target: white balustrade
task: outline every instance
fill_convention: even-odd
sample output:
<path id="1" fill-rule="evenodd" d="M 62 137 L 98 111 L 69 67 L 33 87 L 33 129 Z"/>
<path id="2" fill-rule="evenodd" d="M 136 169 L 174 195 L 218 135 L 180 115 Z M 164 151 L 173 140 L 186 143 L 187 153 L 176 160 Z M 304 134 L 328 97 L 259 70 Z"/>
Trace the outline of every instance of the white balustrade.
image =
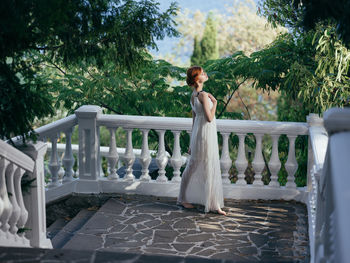
<path id="1" fill-rule="evenodd" d="M 285 164 L 285 168 L 288 174 L 287 180 L 286 187 L 291 188 L 295 188 L 296 186 L 295 180 L 295 176 L 294 176 L 298 168 L 298 164 L 296 160 L 295 151 L 295 141 L 297 136 L 293 135 L 287 135 L 289 140 L 289 145 L 288 158 L 286 163 Z"/>
<path id="2" fill-rule="evenodd" d="M 271 174 L 269 186 L 275 187 L 279 187 L 280 185 L 278 181 L 278 173 L 281 167 L 281 164 L 278 153 L 278 140 L 280 136 L 279 134 L 273 134 L 271 135 L 272 141 L 272 152 L 270 160 L 268 164 Z"/>
<path id="3" fill-rule="evenodd" d="M 56 187 L 61 185 L 61 183 L 59 180 L 59 175 L 58 175 L 60 168 L 60 162 L 58 156 L 57 148 L 57 144 L 58 134 L 56 133 L 52 135 L 51 134 L 50 138 L 52 145 L 51 155 L 49 164 L 48 166 L 50 171 L 51 177 L 51 182 L 49 185 L 49 187 Z"/>
<path id="4" fill-rule="evenodd" d="M 116 187 L 124 193 L 130 190 L 134 192 L 141 191 L 151 194 L 176 196 L 178 184 L 155 184 L 159 182 L 166 182 L 165 169 L 169 158 L 165 150 L 164 136 L 167 129 L 173 132 L 174 137 L 173 154 L 170 159 L 174 172 L 173 182 L 180 181 L 181 156 L 180 141 L 180 131 L 186 131 L 191 135 L 192 120 L 188 118 L 176 118 L 137 116 L 113 115 L 105 115 L 97 108 L 90 106 L 85 106 L 77 111 L 75 116 L 67 118 L 44 128 L 39 128 L 41 138 L 47 137 L 51 139 L 52 145 L 51 157 L 49 166 L 52 176 L 52 185 L 63 187 L 58 180 L 59 163 L 57 149 L 57 137 L 60 132 L 64 132 L 79 123 L 80 161 L 83 168 L 79 167 L 82 179 L 94 181 L 100 186 L 94 188 L 103 191 L 105 187 Z M 339 220 L 339 211 L 318 208 L 331 200 L 320 200 L 320 189 L 326 190 L 333 185 L 322 181 L 320 161 L 324 155 L 319 146 L 324 144 L 314 132 L 321 128 L 303 123 L 232 120 L 217 120 L 217 129 L 223 138 L 222 153 L 220 159 L 220 165 L 224 182 L 228 182 L 229 171 L 233 160 L 238 171 L 238 179 L 236 184 L 224 184 L 224 196 L 242 198 L 248 197 L 272 199 L 277 198 L 293 199 L 304 202 L 307 198 L 310 221 L 310 234 L 315 228 L 315 224 L 324 211 L 329 228 L 334 220 Z M 11 236 L 26 221 L 25 208 L 21 203 L 21 198 L 17 196 L 20 180 L 16 180 L 16 175 L 19 179 L 26 170 L 16 163 L 10 163 L 1 155 L 0 168 L 0 211 L 1 233 L 5 230 Z M 310 175 L 308 188 L 295 186 L 295 176 L 298 166 L 295 154 L 295 142 L 298 135 L 307 135 L 310 131 L 309 160 L 308 169 Z M 116 163 L 122 158 L 127 166 L 125 180 L 108 181 L 108 186 L 105 178 L 97 178 L 98 170 L 94 168 L 101 156 L 110 156 L 109 165 L 110 174 L 116 176 Z M 116 146 L 114 135 L 110 137 L 110 146 L 103 150 L 99 143 L 98 130 L 102 126 L 112 128 L 114 134 L 117 127 L 122 127 L 127 133 L 126 147 L 124 154 Z M 245 152 L 245 137 L 247 133 L 254 133 L 256 140 L 255 156 L 252 165 L 255 173 L 252 187 L 247 185 L 244 174 L 248 164 Z M 278 173 L 281 167 L 278 150 L 278 138 L 283 134 L 287 135 L 289 142 L 288 158 L 285 167 L 288 174 L 286 187 L 281 187 L 278 181 Z M 151 181 L 148 170 L 151 160 L 150 151 L 148 145 L 148 134 L 150 129 L 156 129 L 159 136 L 158 149 L 156 158 L 159 174 L 156 181 Z M 262 174 L 265 167 L 262 141 L 264 134 L 271 136 L 272 140 L 272 152 L 268 165 L 271 175 L 269 187 L 263 187 Z M 72 155 L 79 150 L 71 146 L 70 135 L 66 134 L 67 140 L 65 148 L 65 156 L 71 161 L 62 161 L 66 170 L 66 179 L 71 177 L 67 172 L 72 169 Z M 231 160 L 229 154 L 229 137 L 231 133 L 237 134 L 239 141 L 237 159 Z M 136 154 L 132 144 L 132 129 L 141 129 L 143 139 L 141 152 Z M 140 180 L 135 180 L 132 168 L 136 155 L 140 160 L 142 168 Z M 15 199 L 6 197 L 11 185 L 11 178 L 14 178 L 13 183 L 16 192 Z M 317 250 L 311 246 L 315 241 L 314 236 L 310 235 L 310 249 L 313 253 Z M 329 129 L 330 134 L 339 131 L 335 125 Z M 79 185 L 81 180 L 74 180 L 75 185 Z M 325 245 L 337 243 L 335 239 Z M 22 213 L 18 217 L 18 207 Z M 48 192 L 57 190 L 52 187 Z M 337 211 L 332 218 L 332 211 Z M 348 126 L 340 126 L 346 130 Z M 321 232 L 316 226 L 316 232 Z M 321 249 L 321 244 L 316 248 Z M 337 164 L 341 165 L 338 159 Z M 314 212 L 315 208 L 319 213 Z"/>
<path id="5" fill-rule="evenodd" d="M 229 150 L 228 141 L 230 134 L 230 133 L 225 132 L 221 132 L 221 134 L 223 138 L 222 153 L 221 152 L 220 166 L 222 177 L 223 183 L 231 183 L 230 179 L 229 178 L 229 173 L 228 173 L 232 165 L 232 161 L 229 154 Z"/>
<path id="6" fill-rule="evenodd" d="M 165 175 L 166 173 L 165 168 L 168 162 L 168 157 L 166 154 L 164 142 L 164 138 L 165 130 L 156 130 L 159 136 L 158 152 L 157 153 L 156 159 L 157 165 L 159 169 L 158 176 L 156 180 L 159 182 L 167 182 L 168 180 L 166 176 Z"/>
<path id="7" fill-rule="evenodd" d="M 139 159 L 140 162 L 142 167 L 141 172 L 142 173 L 140 179 L 140 180 L 145 181 L 150 181 L 151 179 L 150 175 L 149 174 L 149 166 L 151 162 L 150 152 L 149 150 L 148 141 L 148 137 L 149 129 L 141 129 L 142 133 L 142 138 L 143 136 L 142 143 L 142 148 L 141 155 Z"/>
<path id="8" fill-rule="evenodd" d="M 246 134 L 237 134 L 237 135 L 239 138 L 239 143 L 237 159 L 235 162 L 236 167 L 238 171 L 238 179 L 236 182 L 237 185 L 246 185 L 247 183 L 245 179 L 245 175 L 244 173 L 248 165 L 248 162 L 246 158 L 245 151 L 245 142 L 244 144 Z"/>
<path id="9" fill-rule="evenodd" d="M 127 133 L 127 141 L 124 159 L 125 164 L 126 168 L 126 172 L 124 178 L 124 180 L 128 181 L 132 181 L 136 178 L 135 177 L 133 174 L 133 170 L 132 166 L 133 166 L 135 160 L 135 156 L 133 152 L 132 139 L 132 133 L 133 129 L 131 128 L 124 128 L 124 129 Z"/>
<path id="10" fill-rule="evenodd" d="M 174 141 L 173 154 L 170 160 L 171 164 L 173 168 L 174 169 L 173 174 L 174 175 L 171 181 L 174 182 L 180 182 L 181 180 L 180 173 L 181 175 L 180 169 L 183 163 L 181 154 L 180 143 L 180 135 L 181 131 L 176 130 L 172 130 L 172 132 L 174 135 Z"/>
<path id="11" fill-rule="evenodd" d="M 265 164 L 262 153 L 262 142 L 263 134 L 257 133 L 254 134 L 254 135 L 256 139 L 256 145 L 254 159 L 252 163 L 252 167 L 253 167 L 255 173 L 254 178 L 253 185 L 259 186 L 263 186 L 262 176 L 262 172 L 265 166 Z"/>
<path id="12" fill-rule="evenodd" d="M 110 139 L 109 152 L 107 158 L 108 163 L 109 167 L 109 172 L 108 179 L 118 179 L 119 177 L 116 171 L 116 165 L 119 159 L 119 158 L 116 145 L 116 140 L 115 136 L 116 128 L 112 128 L 114 127 L 110 128 L 109 129 L 110 135 Z"/>
<path id="13" fill-rule="evenodd" d="M 72 148 L 71 138 L 74 128 L 73 126 L 65 131 L 66 139 L 66 143 L 64 157 L 62 161 L 63 165 L 65 169 L 65 173 L 63 181 L 66 182 L 72 181 L 74 172 L 73 168 L 75 160 L 73 155 Z"/>
<path id="14" fill-rule="evenodd" d="M 0 140 L 0 246 L 35 247 L 52 248 L 51 241 L 46 238 L 45 194 L 44 185 L 44 174 L 43 157 L 46 151 L 46 144 L 41 142 L 37 142 L 36 146 L 41 144 L 44 148 L 37 147 L 31 153 L 32 159 L 27 155 L 6 143 Z M 29 192 L 26 196 L 31 201 L 25 205 L 21 184 L 22 178 L 25 173 L 28 175 L 28 179 L 32 181 Z M 18 145 L 16 146 L 24 152 L 34 144 L 28 143 L 26 147 Z M 34 193 L 40 191 L 40 195 Z M 30 229 L 29 233 L 24 229 Z M 24 230 L 19 233 L 18 230 Z"/>

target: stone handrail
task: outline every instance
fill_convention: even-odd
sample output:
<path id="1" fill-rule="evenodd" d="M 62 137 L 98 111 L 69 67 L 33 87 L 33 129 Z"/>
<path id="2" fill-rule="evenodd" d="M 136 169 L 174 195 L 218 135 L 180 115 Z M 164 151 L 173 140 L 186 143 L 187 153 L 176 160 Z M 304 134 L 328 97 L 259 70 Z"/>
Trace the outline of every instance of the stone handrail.
<path id="1" fill-rule="evenodd" d="M 317 186 L 316 221 L 315 231 L 314 258 L 314 262 L 347 262 L 348 258 L 348 245 L 350 241 L 350 228 L 348 222 L 350 197 L 349 193 L 350 179 L 350 164 L 349 160 L 350 152 L 350 108 L 341 109 L 337 108 L 332 108 L 324 113 L 324 125 L 329 135 L 328 146 L 323 168 Z"/>
<path id="2" fill-rule="evenodd" d="M 153 129 L 156 127 L 158 129 L 186 131 L 191 131 L 192 127 L 192 118 L 168 117 L 142 116 L 124 115 L 110 115 L 104 114 L 97 117 L 97 124 L 101 126 L 112 127 L 137 128 L 144 129 Z M 228 120 L 220 119 L 216 120 L 218 132 L 251 133 L 278 134 L 303 135 L 308 135 L 308 126 L 306 123 L 294 122 L 259 121 L 249 120 Z"/>
<path id="3" fill-rule="evenodd" d="M 2 140 L 0 140 L 0 157 L 1 157 L 10 161 L 14 164 L 23 169 L 30 172 L 33 172 L 34 166 L 34 161 L 28 156 Z"/>
<path id="4" fill-rule="evenodd" d="M 308 163 L 308 189 L 309 193 L 307 202 L 308 208 L 309 235 L 310 243 L 310 250 L 311 258 L 314 259 L 315 230 L 316 224 L 316 210 L 318 194 L 318 188 L 319 182 L 323 167 L 325 159 L 328 141 L 328 135 L 323 125 L 323 119 L 316 114 L 310 114 L 307 118 L 307 122 L 309 126 L 309 140 Z"/>
<path id="5" fill-rule="evenodd" d="M 73 114 L 49 124 L 45 125 L 34 130 L 39 136 L 38 140 L 43 140 L 47 138 L 50 138 L 60 132 L 63 132 L 68 130 L 75 126 L 77 123 L 77 119 L 75 115 Z"/>

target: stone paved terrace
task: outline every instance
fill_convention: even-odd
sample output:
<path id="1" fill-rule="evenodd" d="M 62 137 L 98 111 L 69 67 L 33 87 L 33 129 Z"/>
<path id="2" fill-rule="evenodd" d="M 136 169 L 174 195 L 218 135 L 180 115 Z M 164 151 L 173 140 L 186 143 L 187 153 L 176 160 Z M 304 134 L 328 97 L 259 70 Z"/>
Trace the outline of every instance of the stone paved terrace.
<path id="1" fill-rule="evenodd" d="M 123 252 L 150 255 L 160 255 L 214 259 L 241 262 L 309 262 L 309 253 L 307 215 L 306 205 L 292 201 L 262 201 L 225 200 L 226 217 L 215 213 L 203 213 L 203 207 L 198 205 L 193 209 L 185 209 L 181 206 L 176 205 L 176 198 L 170 198 L 132 195 L 118 195 L 111 198 L 100 208 L 94 214 L 74 235 L 64 246 L 63 249 L 104 251 L 113 252 Z M 69 206 L 73 204 L 66 201 L 65 206 Z M 53 210 L 58 211 L 57 207 Z"/>

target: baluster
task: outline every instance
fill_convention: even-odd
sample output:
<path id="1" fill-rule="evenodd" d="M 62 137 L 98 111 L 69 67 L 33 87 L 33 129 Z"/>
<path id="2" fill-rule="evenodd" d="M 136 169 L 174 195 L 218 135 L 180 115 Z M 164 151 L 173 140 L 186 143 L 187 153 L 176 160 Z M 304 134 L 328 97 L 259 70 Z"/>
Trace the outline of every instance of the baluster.
<path id="1" fill-rule="evenodd" d="M 263 174 L 261 174 L 265 166 L 265 163 L 263 159 L 262 150 L 262 140 L 263 134 L 256 134 L 258 133 L 254 134 L 256 139 L 256 146 L 254 159 L 252 163 L 253 168 L 255 173 L 254 178 L 253 185 L 263 186 L 262 175 Z"/>
<path id="2" fill-rule="evenodd" d="M 159 136 L 159 142 L 157 155 L 156 159 L 157 165 L 159 169 L 158 174 L 157 181 L 162 182 L 167 182 L 168 180 L 166 176 L 165 175 L 166 172 L 165 169 L 166 166 L 168 161 L 168 157 L 166 155 L 165 147 L 164 142 L 164 138 L 165 130 L 156 130 Z"/>
<path id="3" fill-rule="evenodd" d="M 229 178 L 229 173 L 228 173 L 232 165 L 232 161 L 229 154 L 228 139 L 230 135 L 230 131 L 229 133 L 223 132 L 221 132 L 221 134 L 223 138 L 222 152 L 220 162 L 221 171 L 224 184 L 225 183 L 231 183 L 230 179 Z"/>
<path id="4" fill-rule="evenodd" d="M 109 166 L 109 172 L 108 179 L 118 179 L 119 177 L 117 173 L 115 172 L 117 171 L 116 167 L 117 161 L 118 163 L 119 156 L 117 151 L 115 134 L 116 130 L 115 126 L 110 128 L 108 128 L 110 133 L 110 137 L 109 152 L 107 158 L 107 159 Z"/>
<path id="5" fill-rule="evenodd" d="M 237 134 L 237 135 L 239 138 L 239 146 L 237 159 L 235 162 L 236 167 L 238 171 L 238 179 L 236 182 L 236 184 L 241 185 L 246 185 L 247 183 L 245 179 L 245 175 L 244 173 L 248 165 L 248 162 L 246 158 L 245 151 L 245 141 L 244 143 L 245 138 L 245 134 Z"/>
<path id="6" fill-rule="evenodd" d="M 288 174 L 286 186 L 288 188 L 296 188 L 295 180 L 295 176 L 294 176 L 298 168 L 298 164 L 296 160 L 295 153 L 295 141 L 297 136 L 295 135 L 287 135 L 287 136 L 289 140 L 289 149 L 287 162 L 285 164 L 285 168 Z"/>
<path id="7" fill-rule="evenodd" d="M 141 129 L 143 137 L 142 144 L 142 148 L 141 155 L 139 160 L 142 166 L 142 171 L 141 169 L 142 174 L 140 178 L 140 180 L 145 181 L 150 181 L 151 179 L 151 178 L 149 174 L 149 170 L 148 168 L 151 161 L 151 160 L 148 143 L 148 136 L 149 130 L 147 129 Z"/>
<path id="8" fill-rule="evenodd" d="M 127 143 L 125 153 L 124 160 L 126 167 L 126 171 L 125 175 L 124 180 L 130 181 L 134 180 L 133 170 L 132 167 L 135 160 L 135 156 L 133 152 L 132 137 L 132 133 L 133 129 L 131 128 L 125 128 L 123 129 L 127 131 Z"/>
<path id="9" fill-rule="evenodd" d="M 21 186 L 21 179 L 25 172 L 26 171 L 21 168 L 17 168 L 15 174 L 14 186 L 15 188 L 16 197 L 18 204 L 20 207 L 20 212 L 21 210 L 20 216 L 18 220 L 17 225 L 18 228 L 22 228 L 24 227 L 26 222 L 27 222 L 28 216 L 28 212 L 25 207 L 24 204 Z M 22 236 L 24 236 L 24 231 L 23 233 L 19 235 Z"/>
<path id="10" fill-rule="evenodd" d="M 103 177 L 101 178 L 105 177 L 105 174 L 104 173 L 102 163 L 103 165 L 103 157 L 100 153 L 99 161 L 100 173 L 100 177 Z"/>
<path id="11" fill-rule="evenodd" d="M 270 160 L 268 164 L 271 174 L 271 180 L 269 184 L 269 186 L 277 187 L 280 186 L 279 181 L 278 183 L 278 178 L 277 174 L 281 167 L 281 163 L 278 154 L 278 140 L 280 135 L 273 134 L 272 136 L 271 134 L 272 141 L 273 139 L 272 154 Z"/>
<path id="12" fill-rule="evenodd" d="M 55 187 L 60 185 L 60 183 L 58 179 L 58 173 L 60 169 L 60 165 L 58 156 L 57 151 L 57 144 L 58 134 L 55 134 L 50 137 L 50 138 L 52 146 L 51 149 L 51 155 L 50 162 L 48 166 L 51 174 L 51 179 L 52 179 L 50 184 L 49 187 Z"/>
<path id="13" fill-rule="evenodd" d="M 17 201 L 16 195 L 15 193 L 14 180 L 15 180 L 14 176 L 16 169 L 19 169 L 14 164 L 10 164 L 7 171 L 7 187 L 9 194 L 10 192 L 9 198 L 11 202 L 13 208 L 12 213 L 8 221 L 8 222 L 10 226 L 10 231 L 12 234 L 16 234 L 18 229 L 17 226 L 17 222 L 19 219 L 21 211 L 21 209 Z"/>
<path id="14" fill-rule="evenodd" d="M 0 159 L 0 172 L 1 170 L 0 179 L 0 198 L 2 199 L 4 207 L 0 216 L 1 230 L 4 231 L 7 236 L 9 235 L 8 231 L 10 227 L 9 223 L 8 225 L 8 220 L 12 212 L 12 205 L 9 199 L 8 195 L 8 191 L 6 182 L 7 180 L 6 171 L 9 165 L 9 161 L 4 158 Z M 10 193 L 13 194 L 15 193 Z"/>
<path id="15" fill-rule="evenodd" d="M 65 169 L 65 175 L 63 181 L 66 182 L 73 181 L 73 176 L 74 172 L 73 167 L 75 159 L 74 158 L 72 150 L 71 138 L 74 128 L 73 126 L 65 131 L 66 139 L 66 143 L 64 157 L 62 161 L 63 165 Z"/>
<path id="16" fill-rule="evenodd" d="M 180 135 L 181 131 L 179 131 L 173 130 L 172 132 L 174 135 L 174 142 L 173 155 L 170 160 L 171 164 L 173 168 L 174 169 L 173 174 L 174 175 L 171 181 L 174 182 L 180 182 L 181 180 L 180 173 L 181 175 L 180 169 L 183 163 L 182 164 L 182 159 L 180 147 Z"/>
<path id="17" fill-rule="evenodd" d="M 78 178 L 79 178 L 79 154 L 77 154 L 76 156 L 77 168 L 76 166 L 75 177 Z"/>

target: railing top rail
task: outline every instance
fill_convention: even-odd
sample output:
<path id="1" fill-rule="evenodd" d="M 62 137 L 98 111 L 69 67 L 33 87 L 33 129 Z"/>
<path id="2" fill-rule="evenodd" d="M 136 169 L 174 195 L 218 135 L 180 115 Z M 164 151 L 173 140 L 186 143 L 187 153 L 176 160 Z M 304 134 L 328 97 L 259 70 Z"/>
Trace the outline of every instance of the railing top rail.
<path id="1" fill-rule="evenodd" d="M 39 139 L 44 139 L 42 138 L 48 137 L 56 133 L 58 133 L 69 129 L 77 124 L 77 119 L 76 115 L 73 114 L 66 117 L 56 121 L 35 129 L 35 132 L 39 134 Z"/>
<path id="2" fill-rule="evenodd" d="M 30 157 L 2 140 L 0 140 L 0 156 L 14 163 L 25 170 L 30 171 L 28 172 L 33 172 L 35 163 L 34 162 Z"/>
<path id="3" fill-rule="evenodd" d="M 97 122 L 98 126 L 132 128 L 147 129 L 152 129 L 156 128 L 162 130 L 162 129 L 171 130 L 183 130 L 190 131 L 192 128 L 192 118 L 168 117 L 146 116 L 120 115 L 112 115 L 102 114 L 98 116 Z M 272 134 L 308 135 L 308 127 L 307 123 L 295 122 L 286 122 L 264 121 L 240 120 L 226 120 L 219 119 L 217 122 L 217 130 L 220 132 L 249 133 Z"/>

